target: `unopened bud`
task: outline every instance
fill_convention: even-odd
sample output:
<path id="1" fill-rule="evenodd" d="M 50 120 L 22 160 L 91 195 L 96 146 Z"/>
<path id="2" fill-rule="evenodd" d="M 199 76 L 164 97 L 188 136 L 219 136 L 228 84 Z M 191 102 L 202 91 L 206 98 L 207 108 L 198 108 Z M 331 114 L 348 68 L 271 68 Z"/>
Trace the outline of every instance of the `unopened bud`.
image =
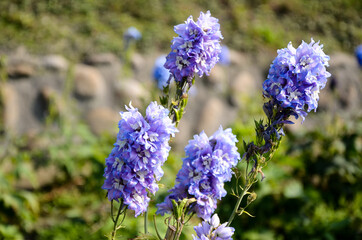
<path id="1" fill-rule="evenodd" d="M 188 94 L 187 93 L 183 93 L 182 95 L 182 99 L 187 99 L 188 98 Z"/>
<path id="2" fill-rule="evenodd" d="M 257 194 L 254 192 L 253 192 L 250 194 L 249 195 L 247 199 L 247 203 L 248 205 L 252 202 L 257 198 Z"/>

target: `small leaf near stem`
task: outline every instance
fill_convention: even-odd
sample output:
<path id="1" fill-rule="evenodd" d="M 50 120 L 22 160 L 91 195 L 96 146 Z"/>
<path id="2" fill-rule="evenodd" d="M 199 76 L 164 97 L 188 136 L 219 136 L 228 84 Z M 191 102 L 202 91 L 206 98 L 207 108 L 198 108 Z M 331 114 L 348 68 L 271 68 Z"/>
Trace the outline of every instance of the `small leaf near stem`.
<path id="1" fill-rule="evenodd" d="M 174 100 L 171 101 L 170 108 L 170 118 L 173 114 L 173 122 L 175 122 L 177 127 L 185 111 L 186 106 L 188 101 L 188 92 L 194 82 L 194 77 L 191 82 L 187 79 L 183 79 L 183 81 L 177 82 L 176 83 L 176 91 Z"/>
<path id="2" fill-rule="evenodd" d="M 277 115 L 280 114 L 280 111 L 274 110 L 273 112 L 269 111 L 266 111 L 268 121 L 266 125 L 264 125 L 263 120 L 255 121 L 256 145 L 252 142 L 247 145 L 244 141 L 243 143 L 245 151 L 243 158 L 245 158 L 247 164 L 246 168 L 245 179 L 245 185 L 243 191 L 240 195 L 232 213 L 230 216 L 227 226 L 229 226 L 238 212 L 240 216 L 244 211 L 247 215 L 252 216 L 252 215 L 244 210 L 256 199 L 256 194 L 251 193 L 248 198 L 246 206 L 242 208 L 238 211 L 243 198 L 249 192 L 247 192 L 252 186 L 252 185 L 258 181 L 257 176 L 259 172 L 264 180 L 264 176 L 265 177 L 261 169 L 266 166 L 268 161 L 271 159 L 274 153 L 278 147 L 281 139 L 281 137 L 276 137 L 274 132 L 278 132 L 283 127 L 283 123 L 279 123 L 274 119 L 278 119 Z M 250 160 L 254 160 L 254 164 L 250 172 L 248 172 Z M 276 121 L 278 124 L 275 124 Z"/>
<path id="3" fill-rule="evenodd" d="M 189 212 L 190 210 L 189 206 L 195 202 L 196 200 L 197 199 L 193 198 L 188 199 L 186 198 L 181 200 L 177 201 L 173 199 L 172 200 L 173 209 L 172 214 L 169 218 L 168 224 L 168 228 L 166 233 L 165 240 L 177 240 L 180 238 L 184 225 L 190 220 L 193 215 L 194 214 Z M 186 219 L 187 215 L 191 214 L 191 216 Z M 170 224 L 171 220 L 173 220 L 173 224 L 172 225 Z"/>
<path id="4" fill-rule="evenodd" d="M 246 185 L 243 190 L 243 191 L 240 195 L 236 204 L 232 213 L 229 218 L 227 225 L 227 227 L 229 227 L 238 211 L 240 205 L 243 198 L 251 186 L 252 185 Z"/>

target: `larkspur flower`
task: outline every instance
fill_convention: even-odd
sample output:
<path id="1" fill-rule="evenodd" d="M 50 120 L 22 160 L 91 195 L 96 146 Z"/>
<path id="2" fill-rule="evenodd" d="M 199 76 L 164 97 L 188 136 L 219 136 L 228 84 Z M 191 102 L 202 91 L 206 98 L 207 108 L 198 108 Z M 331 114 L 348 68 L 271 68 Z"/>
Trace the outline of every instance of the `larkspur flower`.
<path id="1" fill-rule="evenodd" d="M 211 219 L 210 221 L 204 221 L 197 226 L 193 227 L 196 232 L 197 236 L 193 236 L 193 240 L 232 240 L 232 236 L 234 233 L 235 229 L 231 227 L 226 227 L 227 223 L 224 223 L 220 225 L 220 220 L 217 214 L 214 214 Z"/>
<path id="2" fill-rule="evenodd" d="M 208 220 L 217 207 L 217 201 L 226 195 L 224 188 L 224 181 L 231 181 L 232 173 L 231 168 L 237 164 L 240 157 L 235 144 L 237 141 L 236 136 L 232 134 L 231 129 L 223 130 L 221 126 L 209 139 L 204 132 L 194 136 L 194 139 L 189 141 L 189 143 L 185 148 L 186 158 L 183 159 L 183 165 L 181 169 L 178 173 L 176 179 L 177 184 L 168 192 L 172 192 L 166 198 L 164 202 L 157 205 L 158 209 L 157 214 L 171 213 L 172 209 L 172 199 L 177 201 L 186 198 L 195 198 L 196 202 L 192 206 L 191 211 L 196 212 L 199 217 Z"/>
<path id="3" fill-rule="evenodd" d="M 111 153 L 106 160 L 106 166 L 104 175 L 105 181 L 102 188 L 108 191 L 107 195 L 109 200 L 116 200 L 123 199 L 123 203 L 130 209 L 135 210 L 135 217 L 146 211 L 150 199 L 147 195 L 148 191 L 153 194 L 159 189 L 157 183 L 163 175 L 161 167 L 167 159 L 170 149 L 169 142 L 170 136 L 173 136 L 178 131 L 168 116 L 168 110 L 159 105 L 155 102 L 151 102 L 146 111 L 146 115 L 144 118 L 139 111 L 130 104 L 130 107 L 125 106 L 128 111 L 120 113 L 122 118 L 119 122 L 119 132 L 117 135 L 117 140 Z"/>
<path id="4" fill-rule="evenodd" d="M 158 88 L 161 89 L 162 89 L 166 86 L 167 86 L 170 75 L 169 71 L 164 67 L 164 65 L 166 61 L 166 57 L 164 54 L 156 59 L 153 69 L 153 78 L 156 80 Z"/>
<path id="5" fill-rule="evenodd" d="M 327 80 L 330 74 L 326 69 L 328 65 L 329 56 L 324 53 L 322 49 L 323 46 L 311 39 L 311 43 L 308 44 L 303 41 L 301 45 L 296 50 L 290 42 L 287 48 L 278 50 L 278 55 L 273 62 L 270 68 L 267 80 L 263 83 L 264 95 L 274 100 L 276 104 L 280 105 L 282 108 L 291 110 L 304 119 L 308 112 L 317 109 L 319 97 L 319 91 L 325 87 Z"/>
<path id="6" fill-rule="evenodd" d="M 362 67 L 362 45 L 360 45 L 355 49 L 355 53 L 359 66 Z"/>
<path id="7" fill-rule="evenodd" d="M 221 51 L 219 55 L 219 59 L 218 63 L 222 65 L 226 65 L 226 66 L 230 64 L 230 51 L 228 47 L 224 45 L 223 45 L 221 49 Z"/>
<path id="8" fill-rule="evenodd" d="M 125 33 L 124 34 L 124 38 L 127 40 L 139 40 L 142 36 L 142 35 L 137 28 L 133 27 L 129 27 Z"/>
<path id="9" fill-rule="evenodd" d="M 196 73 L 201 77 L 205 74 L 208 75 L 213 66 L 220 60 L 218 56 L 221 50 L 220 41 L 223 38 L 220 31 L 220 25 L 217 18 L 212 17 L 208 10 L 206 14 L 201 11 L 200 16 L 196 22 L 194 21 L 191 15 L 184 24 L 180 24 L 174 27 L 174 31 L 179 35 L 172 40 L 171 51 L 167 57 L 165 67 L 170 70 L 176 82 L 183 82 L 186 78 L 189 83 Z"/>

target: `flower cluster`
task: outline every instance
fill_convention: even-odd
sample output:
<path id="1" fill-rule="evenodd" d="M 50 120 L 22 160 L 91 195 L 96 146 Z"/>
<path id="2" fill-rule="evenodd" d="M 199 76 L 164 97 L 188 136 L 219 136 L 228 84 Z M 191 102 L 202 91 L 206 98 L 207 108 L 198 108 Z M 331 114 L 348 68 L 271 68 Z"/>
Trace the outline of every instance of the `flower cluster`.
<path id="1" fill-rule="evenodd" d="M 183 160 L 183 165 L 176 178 L 177 184 L 170 190 L 171 194 L 166 197 L 165 202 L 157 205 L 158 209 L 157 213 L 162 214 L 172 211 L 172 199 L 177 201 L 186 198 L 195 198 L 196 202 L 192 206 L 191 211 L 196 212 L 198 216 L 206 220 L 210 218 L 217 206 L 217 200 L 225 196 L 226 192 L 224 188 L 224 181 L 231 181 L 232 173 L 231 168 L 237 164 L 240 157 L 235 144 L 237 141 L 236 136 L 232 134 L 231 129 L 223 130 L 221 126 L 209 139 L 204 132 L 194 136 L 194 139 L 189 141 L 189 143 L 185 148 L 186 156 Z"/>
<path id="2" fill-rule="evenodd" d="M 107 195 L 109 200 L 118 200 L 122 198 L 124 203 L 130 209 L 134 210 L 136 216 L 146 211 L 148 205 L 149 199 L 147 195 L 147 190 L 153 194 L 158 190 L 157 180 L 158 182 L 163 175 L 161 167 L 167 159 L 170 147 L 167 141 L 178 131 L 168 116 L 169 111 L 155 102 L 151 102 L 146 111 L 146 117 L 144 118 L 137 109 L 131 106 L 125 108 L 129 111 L 120 113 L 122 118 L 119 122 L 119 132 L 117 136 L 117 140 L 111 153 L 106 160 L 106 166 L 104 175 L 105 181 L 102 188 L 108 191 Z"/>
<path id="3" fill-rule="evenodd" d="M 159 89 L 163 89 L 166 85 L 167 87 L 168 80 L 170 76 L 170 74 L 168 70 L 164 67 L 164 65 L 166 61 L 166 57 L 164 54 L 156 59 L 153 69 L 153 78 L 157 81 L 157 85 Z"/>
<path id="4" fill-rule="evenodd" d="M 193 240 L 232 240 L 232 236 L 234 233 L 235 229 L 231 227 L 226 227 L 227 223 L 224 223 L 220 225 L 220 221 L 218 215 L 214 214 L 209 222 L 204 221 L 197 226 L 193 227 L 196 232 L 197 236 L 193 236 Z"/>
<path id="5" fill-rule="evenodd" d="M 328 64 L 329 57 L 323 52 L 322 48 L 323 46 L 311 39 L 311 43 L 308 44 L 303 41 L 301 45 L 296 49 L 289 43 L 288 47 L 283 49 L 278 50 L 278 55 L 273 62 L 270 68 L 267 80 L 263 83 L 264 95 L 273 99 L 280 107 L 287 109 L 292 109 L 293 111 L 304 119 L 307 114 L 306 112 L 317 109 L 320 89 L 324 88 L 330 73 L 326 71 L 326 67 Z"/>
<path id="6" fill-rule="evenodd" d="M 220 60 L 218 56 L 221 50 L 220 41 L 223 37 L 222 37 L 219 24 L 217 19 L 211 16 L 210 12 L 209 11 L 205 14 L 201 11 L 200 16 L 196 22 L 193 19 L 191 15 L 184 24 L 180 24 L 174 27 L 174 31 L 180 36 L 173 38 L 171 46 L 172 50 L 167 57 L 165 67 L 170 70 L 176 82 L 180 82 L 186 79 L 190 82 L 196 72 L 201 78 L 204 74 L 208 75 L 213 66 Z"/>

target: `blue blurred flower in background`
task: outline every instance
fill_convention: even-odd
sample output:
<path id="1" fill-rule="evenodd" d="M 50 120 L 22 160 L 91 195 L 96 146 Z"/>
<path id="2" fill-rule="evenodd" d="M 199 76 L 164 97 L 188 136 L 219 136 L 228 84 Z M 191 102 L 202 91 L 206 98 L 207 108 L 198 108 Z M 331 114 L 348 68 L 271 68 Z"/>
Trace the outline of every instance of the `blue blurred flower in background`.
<path id="1" fill-rule="evenodd" d="M 127 51 L 131 45 L 132 44 L 136 41 L 140 39 L 141 39 L 142 35 L 138 29 L 134 27 L 129 27 L 126 31 L 123 36 L 124 38 L 124 50 Z"/>
<path id="2" fill-rule="evenodd" d="M 142 35 L 138 29 L 134 27 L 129 27 L 125 33 L 124 34 L 124 38 L 128 40 L 137 40 L 141 39 Z"/>
<path id="3" fill-rule="evenodd" d="M 170 78 L 170 72 L 164 66 L 164 65 L 166 61 L 166 55 L 162 55 L 156 59 L 153 69 L 153 77 L 156 82 L 159 89 L 162 89 L 167 86 L 169 78 Z"/>
<path id="4" fill-rule="evenodd" d="M 226 66 L 230 64 L 230 51 L 228 47 L 224 45 L 223 45 L 221 49 L 221 51 L 219 55 L 219 59 L 218 63 L 222 65 L 226 65 Z"/>
<path id="5" fill-rule="evenodd" d="M 355 53 L 359 66 L 362 67 L 362 44 L 360 45 L 356 48 Z"/>

